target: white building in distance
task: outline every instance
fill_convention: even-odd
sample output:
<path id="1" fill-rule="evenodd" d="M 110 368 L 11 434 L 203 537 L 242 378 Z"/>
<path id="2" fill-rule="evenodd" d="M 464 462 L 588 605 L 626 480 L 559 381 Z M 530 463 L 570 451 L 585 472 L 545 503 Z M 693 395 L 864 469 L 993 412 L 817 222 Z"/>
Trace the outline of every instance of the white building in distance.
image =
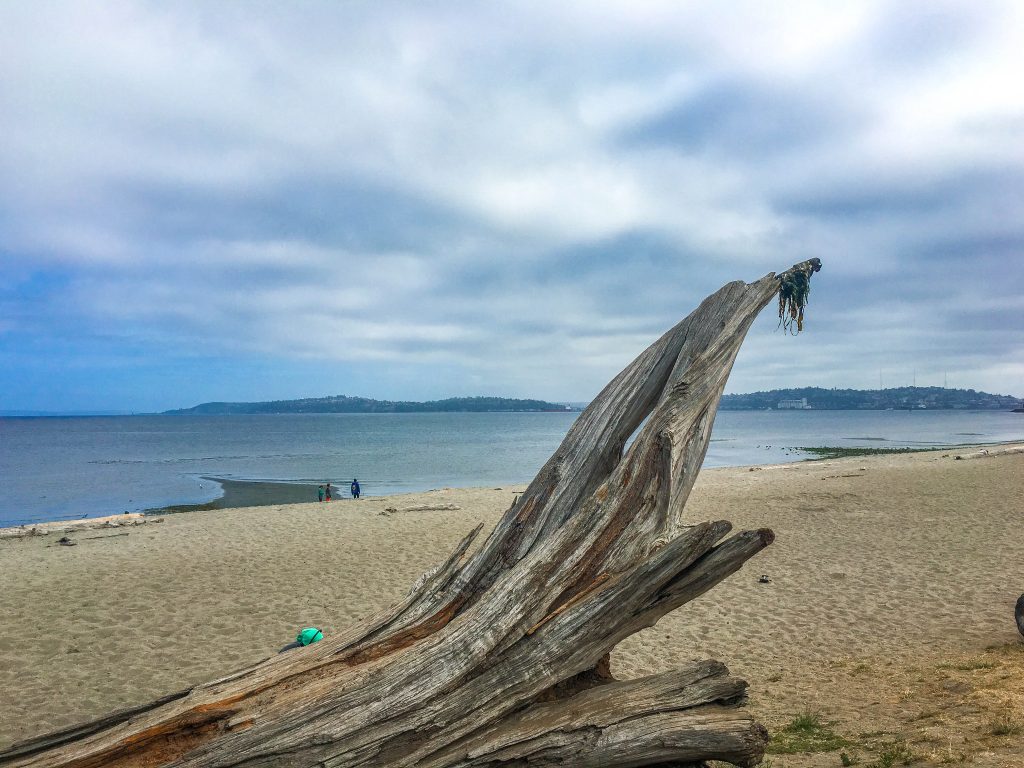
<path id="1" fill-rule="evenodd" d="M 782 400 L 778 402 L 777 409 L 781 410 L 785 409 L 806 410 L 813 409 L 807 402 L 806 397 L 798 399 Z"/>

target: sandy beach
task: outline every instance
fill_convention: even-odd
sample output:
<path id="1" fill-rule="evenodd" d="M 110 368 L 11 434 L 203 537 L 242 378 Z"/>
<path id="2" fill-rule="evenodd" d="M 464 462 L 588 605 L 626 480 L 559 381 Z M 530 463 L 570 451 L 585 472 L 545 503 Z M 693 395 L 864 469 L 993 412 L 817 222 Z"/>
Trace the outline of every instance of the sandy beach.
<path id="1" fill-rule="evenodd" d="M 816 754 L 770 754 L 773 766 L 839 766 L 841 751 L 864 764 L 896 758 L 922 764 L 1024 765 L 1024 644 L 1013 622 L 1013 604 L 1024 589 L 1024 453 L 1006 453 L 959 461 L 946 451 L 702 471 L 687 508 L 691 520 L 728 519 L 738 528 L 772 527 L 776 543 L 719 587 L 618 647 L 612 669 L 619 678 L 659 672 L 691 658 L 717 657 L 750 683 L 750 710 L 775 732 L 801 713 L 814 713 L 845 743 L 841 749 Z M 401 597 L 422 572 L 440 560 L 479 521 L 492 526 L 523 486 L 483 489 L 444 489 L 402 496 L 192 512 L 163 516 L 159 524 L 83 529 L 68 534 L 76 546 L 58 546 L 59 532 L 0 540 L 0 747 L 231 672 L 276 652 L 301 626 L 318 625 L 327 634 Z"/>

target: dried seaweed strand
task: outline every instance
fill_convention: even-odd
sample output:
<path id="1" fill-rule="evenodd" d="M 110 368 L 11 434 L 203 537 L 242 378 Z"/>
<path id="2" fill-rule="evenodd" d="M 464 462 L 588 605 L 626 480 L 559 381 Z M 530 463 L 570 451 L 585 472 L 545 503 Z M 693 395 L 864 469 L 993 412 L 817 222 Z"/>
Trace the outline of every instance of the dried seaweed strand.
<path id="1" fill-rule="evenodd" d="M 778 296 L 779 300 L 778 308 L 779 322 L 777 327 L 782 327 L 784 331 L 794 335 L 803 330 L 804 309 L 807 304 L 810 290 L 810 277 L 812 273 L 820 270 L 820 261 L 812 258 L 803 269 L 792 269 L 779 276 L 780 284 Z"/>

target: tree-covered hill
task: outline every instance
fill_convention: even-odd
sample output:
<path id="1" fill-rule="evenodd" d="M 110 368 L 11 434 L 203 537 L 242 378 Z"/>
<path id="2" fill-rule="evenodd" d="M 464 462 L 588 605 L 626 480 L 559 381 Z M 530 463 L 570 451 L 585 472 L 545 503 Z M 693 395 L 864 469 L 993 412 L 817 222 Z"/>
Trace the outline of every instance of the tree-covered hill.
<path id="1" fill-rule="evenodd" d="M 998 395 L 967 389 L 950 389 L 938 387 L 902 387 L 879 390 L 827 389 L 815 387 L 781 389 L 744 394 L 730 394 L 723 396 L 720 408 L 724 410 L 753 410 L 776 409 L 781 401 L 806 399 L 808 407 L 818 410 L 865 410 L 914 409 L 1011 410 L 1020 405 L 1020 399 L 1007 395 Z"/>
<path id="2" fill-rule="evenodd" d="M 305 413 L 405 413 L 428 412 L 506 412 L 561 411 L 567 410 L 565 405 L 532 399 L 515 399 L 495 397 L 465 397 L 423 402 L 375 400 L 367 398 L 339 395 L 330 397 L 260 402 L 213 402 L 201 404 L 191 408 L 166 411 L 166 415 L 286 414 Z"/>
<path id="3" fill-rule="evenodd" d="M 946 409 L 977 410 L 1011 410 L 1022 403 L 1019 398 L 976 391 L 972 389 L 948 389 L 937 387 L 904 387 L 879 390 L 831 389 L 807 387 L 772 390 L 745 394 L 729 394 L 722 396 L 721 410 L 754 410 L 777 409 L 781 401 L 798 401 L 804 398 L 811 409 L 824 410 Z M 529 412 L 570 410 L 566 405 L 541 400 L 492 397 L 464 397 L 422 402 L 377 400 L 367 398 L 338 395 L 329 397 L 259 402 L 209 402 L 190 408 L 165 411 L 167 415 L 284 414 L 303 413 L 406 413 L 429 412 Z M 585 403 L 573 404 L 571 410 L 580 410 Z"/>

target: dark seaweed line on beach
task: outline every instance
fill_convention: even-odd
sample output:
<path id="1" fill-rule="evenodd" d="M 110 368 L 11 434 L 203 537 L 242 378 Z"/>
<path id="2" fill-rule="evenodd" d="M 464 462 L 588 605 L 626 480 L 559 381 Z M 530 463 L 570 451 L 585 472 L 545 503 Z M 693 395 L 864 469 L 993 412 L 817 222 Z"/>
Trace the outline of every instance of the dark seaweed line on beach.
<path id="1" fill-rule="evenodd" d="M 814 455 L 808 461 L 891 454 L 901 454 L 921 452 L 952 451 L 991 446 L 1005 445 L 1015 441 L 984 443 L 977 443 L 950 445 L 881 448 L 867 447 L 842 447 L 836 446 L 796 447 L 792 449 Z"/>

